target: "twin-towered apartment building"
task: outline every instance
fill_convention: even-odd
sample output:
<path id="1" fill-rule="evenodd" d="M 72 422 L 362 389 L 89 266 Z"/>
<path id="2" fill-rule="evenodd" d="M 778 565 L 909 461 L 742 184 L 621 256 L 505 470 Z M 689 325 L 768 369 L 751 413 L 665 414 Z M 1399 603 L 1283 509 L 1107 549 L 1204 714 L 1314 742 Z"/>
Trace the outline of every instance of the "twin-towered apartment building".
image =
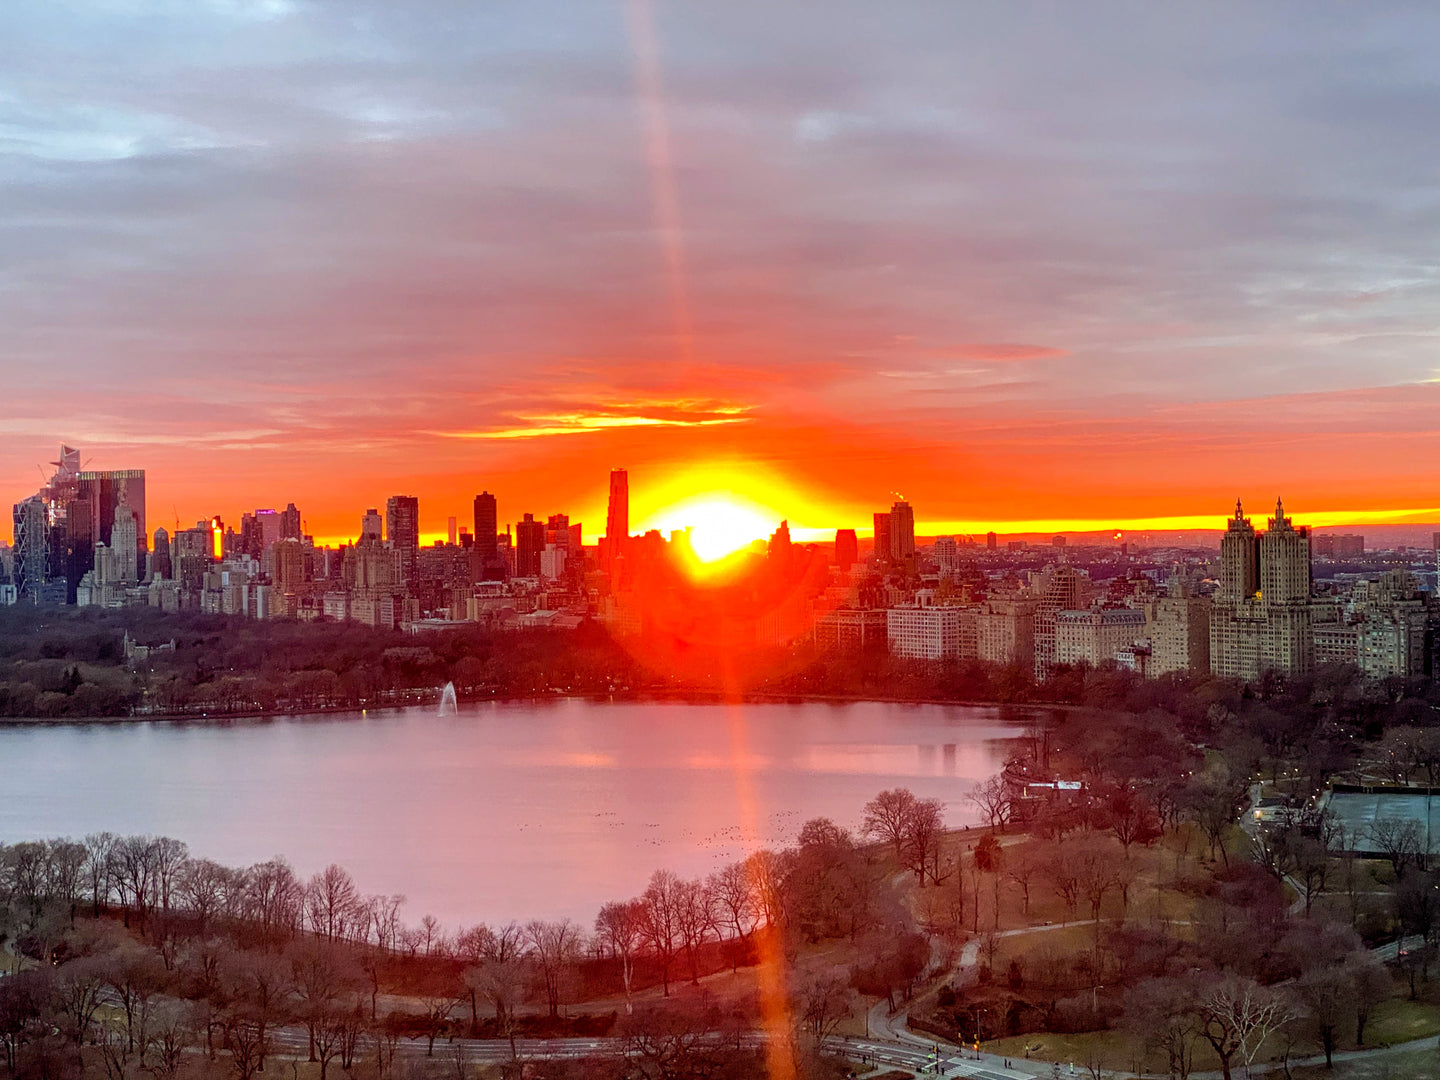
<path id="1" fill-rule="evenodd" d="M 1256 530 L 1238 503 L 1222 537 L 1220 557 L 1213 576 L 1198 582 L 1173 578 L 1163 589 L 1137 589 L 1122 599 L 1100 597 L 1084 574 L 1063 562 L 1032 574 L 1029 583 L 975 604 L 956 603 L 924 590 L 885 611 L 885 635 L 895 655 L 922 660 L 971 659 L 1024 666 L 1041 679 L 1059 666 L 1118 664 L 1152 677 L 1187 670 L 1252 681 L 1269 670 L 1288 675 L 1303 674 L 1322 664 L 1349 663 L 1374 676 L 1417 675 L 1431 670 L 1426 644 L 1436 609 L 1404 569 L 1386 571 L 1376 580 L 1355 580 L 1345 595 L 1315 596 L 1312 581 L 1313 538 L 1308 529 L 1295 527 L 1279 500 L 1264 532 Z M 1357 536 L 1326 536 L 1323 549 L 1330 558 L 1363 556 L 1363 539 Z M 934 561 L 944 564 L 955 558 L 952 544 L 936 543 Z M 862 612 L 822 616 L 821 624 L 853 623 Z"/>

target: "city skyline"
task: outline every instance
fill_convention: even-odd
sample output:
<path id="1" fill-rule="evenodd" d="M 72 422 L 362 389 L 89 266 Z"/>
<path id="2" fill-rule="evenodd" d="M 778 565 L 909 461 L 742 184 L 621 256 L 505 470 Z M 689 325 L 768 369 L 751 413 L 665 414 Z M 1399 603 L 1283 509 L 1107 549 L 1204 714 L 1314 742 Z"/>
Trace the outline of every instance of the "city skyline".
<path id="1" fill-rule="evenodd" d="M 797 527 L 784 507 L 765 507 L 737 493 L 717 489 L 658 506 L 629 528 L 632 517 L 628 469 L 610 469 L 604 512 L 591 515 L 562 514 L 579 527 L 591 520 L 589 536 L 602 543 L 618 525 L 623 537 L 655 532 L 667 538 L 677 531 L 691 531 L 694 549 L 704 563 L 765 541 L 778 523 L 784 522 L 798 543 L 830 542 L 839 531 L 874 540 L 877 528 L 884 533 L 877 549 L 888 559 L 894 543 L 910 553 L 916 541 L 958 537 L 982 543 L 987 534 L 1011 540 L 1067 536 L 1099 543 L 1118 542 L 1130 532 L 1091 521 L 1082 529 L 1065 526 L 1077 524 L 1045 519 L 1010 524 L 1024 527 L 1005 530 L 996 522 L 929 523 L 922 521 L 907 500 L 897 499 L 890 511 L 872 511 L 856 522 L 841 521 L 830 527 Z M 498 497 L 487 489 L 477 494 L 450 492 L 422 512 L 422 500 L 410 494 L 384 496 L 382 538 L 391 543 L 398 505 L 412 569 L 415 549 L 456 541 L 456 521 L 469 520 L 458 532 L 475 537 L 484 559 L 493 560 L 496 551 L 481 522 L 494 526 L 491 536 L 500 535 L 537 513 L 543 519 L 555 510 L 549 493 L 529 496 L 530 511 L 500 512 Z M 316 531 L 291 498 L 282 512 L 265 506 L 212 508 L 207 513 L 162 515 L 151 508 L 152 527 L 187 529 L 190 521 L 220 523 L 242 537 L 249 526 L 263 532 L 265 545 L 277 537 L 308 538 L 318 547 L 342 547 L 363 540 L 381 497 L 377 492 L 350 504 L 350 529 L 330 536 Z M 1433 524 L 1418 515 L 1311 512 L 1304 514 L 1307 529 L 1370 527 L 1423 543 L 1431 537 Z M 1221 542 L 1227 528 L 1213 512 L 1189 518 L 1156 520 L 1134 531 L 1133 538 L 1156 544 Z M 79 474 L 83 450 L 62 444 L 52 484 L 69 473 Z M 139 475 L 141 504 L 138 508 L 142 547 L 145 541 L 144 469 L 103 472 L 85 471 L 84 476 Z M 642 477 L 638 490 L 642 506 L 656 506 L 656 488 Z M 16 517 L 8 514 L 11 546 L 16 542 Z M 906 525 L 891 524 L 894 511 L 903 511 Z M 446 512 L 457 507 L 474 513 L 468 518 Z M 16 513 L 30 494 L 14 497 Z M 909 539 L 897 542 L 895 528 L 899 527 Z M 96 535 L 108 535 L 108 520 Z"/>
<path id="2" fill-rule="evenodd" d="M 862 5 L 836 5 L 823 25 L 793 12 L 769 12 L 763 45 L 742 7 L 680 15 L 639 2 L 555 18 L 540 7 L 475 12 L 437 0 L 401 11 L 273 3 L 202 5 L 168 15 L 166 36 L 142 35 L 119 9 L 19 7 L 0 14 L 6 112 L 4 228 L 11 269 L 0 305 L 9 340 L 0 486 L 21 491 L 60 439 L 86 446 L 96 469 L 114 469 L 138 445 L 182 520 L 220 506 L 267 506 L 277 490 L 306 507 L 312 533 L 336 539 L 350 530 L 351 503 L 406 490 L 431 507 L 479 478 L 505 504 L 542 490 L 582 520 L 602 521 L 605 493 L 587 477 L 597 460 L 651 477 L 632 508 L 637 527 L 689 494 L 728 490 L 803 532 L 865 521 L 901 481 L 924 533 L 1182 527 L 1242 491 L 1286 495 L 1335 524 L 1436 516 L 1436 382 L 1429 198 L 1437 153 L 1424 135 L 1440 107 L 1425 61 L 1438 13 L 1321 7 L 1299 21 L 1280 11 L 1058 9 L 1039 22 L 1011 9 L 918 7 L 882 19 Z"/>

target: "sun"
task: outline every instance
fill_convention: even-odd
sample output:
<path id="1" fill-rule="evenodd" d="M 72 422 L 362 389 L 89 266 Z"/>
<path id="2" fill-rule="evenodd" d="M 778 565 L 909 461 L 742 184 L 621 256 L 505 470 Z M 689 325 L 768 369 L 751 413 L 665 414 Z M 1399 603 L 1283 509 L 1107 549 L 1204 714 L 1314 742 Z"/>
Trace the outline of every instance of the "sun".
<path id="1" fill-rule="evenodd" d="M 714 563 L 747 547 L 755 541 L 765 539 L 778 525 L 782 515 L 731 491 L 720 490 L 697 493 L 657 511 L 648 524 L 666 534 L 674 530 L 689 530 L 690 548 L 701 563 Z"/>

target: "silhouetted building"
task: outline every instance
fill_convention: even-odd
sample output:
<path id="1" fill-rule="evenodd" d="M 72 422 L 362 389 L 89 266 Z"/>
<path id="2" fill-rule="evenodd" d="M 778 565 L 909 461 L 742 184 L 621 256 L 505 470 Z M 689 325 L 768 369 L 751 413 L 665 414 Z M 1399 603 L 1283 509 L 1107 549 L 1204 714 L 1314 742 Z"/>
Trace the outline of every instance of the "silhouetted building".
<path id="1" fill-rule="evenodd" d="M 852 529 L 840 529 L 836 531 L 835 546 L 835 563 L 841 571 L 846 571 L 858 561 L 858 541 L 856 531 Z"/>
<path id="2" fill-rule="evenodd" d="M 959 549 L 955 537 L 937 537 L 932 547 L 932 556 L 938 569 L 942 573 L 951 573 L 957 568 L 959 561 Z"/>
<path id="3" fill-rule="evenodd" d="M 168 579 L 173 576 L 172 562 L 169 533 L 162 527 L 155 530 L 150 563 L 151 574 L 152 578 Z"/>
<path id="4" fill-rule="evenodd" d="M 386 518 L 386 530 L 392 549 L 396 554 L 402 585 L 415 577 L 419 546 L 418 498 L 412 496 L 396 495 L 387 499 Z"/>
<path id="5" fill-rule="evenodd" d="M 384 520 L 376 508 L 368 508 L 362 518 L 362 526 L 359 540 L 362 543 L 366 542 L 381 543 L 384 537 Z"/>
<path id="6" fill-rule="evenodd" d="M 892 559 L 890 514 L 884 513 L 874 513 L 873 518 L 873 557 L 876 563 L 882 567 Z"/>
<path id="7" fill-rule="evenodd" d="M 842 608 L 822 613 L 816 618 L 813 629 L 813 637 L 817 648 L 823 651 L 852 652 L 884 646 L 888 639 L 888 612 L 883 609 L 859 609 Z"/>
<path id="8" fill-rule="evenodd" d="M 485 490 L 474 498 L 473 511 L 476 555 L 481 561 L 483 567 L 491 566 L 496 562 L 497 548 L 498 518 L 497 499 Z"/>
<path id="9" fill-rule="evenodd" d="M 1363 535 L 1324 533 L 1314 533 L 1311 538 L 1312 553 L 1314 557 L 1333 559 L 1363 559 L 1365 548 Z"/>
<path id="10" fill-rule="evenodd" d="M 993 551 L 997 549 L 998 545 L 998 538 L 996 533 L 992 531 L 987 533 L 986 538 L 986 544 L 987 550 Z"/>
<path id="11" fill-rule="evenodd" d="M 615 558 L 623 555 L 624 548 L 629 535 L 629 517 L 628 472 L 624 469 L 613 469 L 610 474 L 605 540 L 607 562 L 613 562 Z"/>
<path id="12" fill-rule="evenodd" d="M 516 576 L 526 578 L 539 577 L 541 555 L 546 545 L 546 526 L 544 522 L 536 521 L 528 512 L 515 527 Z"/>
<path id="13" fill-rule="evenodd" d="M 788 525 L 788 520 L 783 520 L 771 536 L 768 545 L 768 554 L 770 559 L 783 564 L 788 561 L 791 553 L 791 537 Z"/>
<path id="14" fill-rule="evenodd" d="M 915 527 L 913 510 L 907 501 L 900 500 L 893 504 L 888 517 L 888 523 L 890 536 L 889 557 L 898 562 L 911 558 L 915 553 Z"/>
<path id="15" fill-rule="evenodd" d="M 258 558 L 263 557 L 264 551 L 283 538 L 283 519 L 281 513 L 273 509 L 258 509 L 253 513 L 259 538 L 258 550 L 249 553 Z M 244 527 L 244 521 L 242 515 L 242 534 Z"/>
<path id="16" fill-rule="evenodd" d="M 294 503 L 290 501 L 284 511 L 280 511 L 279 520 L 280 527 L 279 534 L 279 539 L 287 539 L 300 540 L 302 536 L 302 524 L 300 512 Z"/>

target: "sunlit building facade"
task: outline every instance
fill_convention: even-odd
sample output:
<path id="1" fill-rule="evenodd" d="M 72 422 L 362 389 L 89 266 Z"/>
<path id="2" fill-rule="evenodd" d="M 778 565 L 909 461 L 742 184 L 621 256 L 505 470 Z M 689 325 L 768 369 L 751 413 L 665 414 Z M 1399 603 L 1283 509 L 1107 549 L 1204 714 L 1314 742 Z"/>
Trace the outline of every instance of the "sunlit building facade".
<path id="1" fill-rule="evenodd" d="M 1312 626 L 1310 540 L 1307 528 L 1295 529 L 1279 500 L 1266 532 L 1257 535 L 1239 502 L 1222 538 L 1220 586 L 1210 613 L 1210 668 L 1215 675 L 1249 681 L 1270 670 L 1286 675 L 1299 675 L 1313 669 L 1315 646 Z"/>

